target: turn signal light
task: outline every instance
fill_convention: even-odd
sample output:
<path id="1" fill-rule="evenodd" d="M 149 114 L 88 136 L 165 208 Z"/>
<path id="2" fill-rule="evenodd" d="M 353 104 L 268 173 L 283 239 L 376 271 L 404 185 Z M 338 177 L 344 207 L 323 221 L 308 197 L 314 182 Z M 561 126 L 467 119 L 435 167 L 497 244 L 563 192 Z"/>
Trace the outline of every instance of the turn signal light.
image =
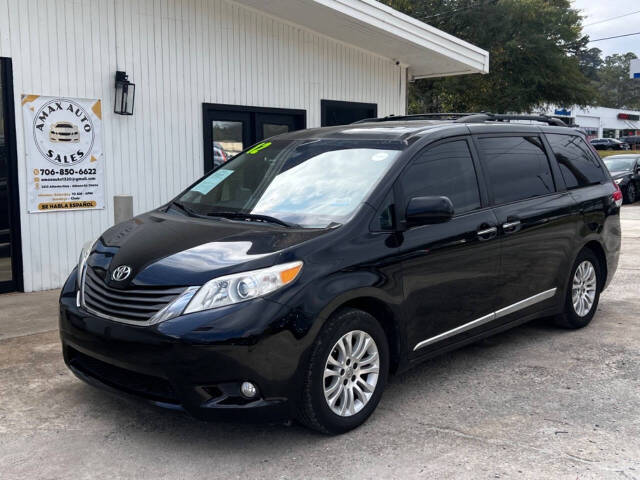
<path id="1" fill-rule="evenodd" d="M 289 283 L 295 279 L 300 271 L 302 267 L 302 262 L 293 267 L 286 270 L 280 271 L 280 278 L 283 284 L 285 285 Z"/>

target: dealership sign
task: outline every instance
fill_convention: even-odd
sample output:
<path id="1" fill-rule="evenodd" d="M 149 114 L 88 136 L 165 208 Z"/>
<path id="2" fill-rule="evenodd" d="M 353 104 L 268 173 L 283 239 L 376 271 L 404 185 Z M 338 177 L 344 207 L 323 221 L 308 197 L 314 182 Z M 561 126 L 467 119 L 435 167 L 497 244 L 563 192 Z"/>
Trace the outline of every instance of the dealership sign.
<path id="1" fill-rule="evenodd" d="M 640 119 L 640 115 L 634 114 L 622 113 L 618 113 L 617 118 L 621 120 L 634 121 L 639 121 Z"/>
<path id="2" fill-rule="evenodd" d="M 101 101 L 96 99 L 83 99 L 22 95 L 22 103 L 27 161 L 28 201 L 28 211 L 32 213 L 64 210 L 97 209 L 104 209 L 104 177 L 101 135 Z"/>
<path id="3" fill-rule="evenodd" d="M 633 79 L 639 79 L 640 81 L 640 59 L 632 59 L 630 62 L 630 78 Z"/>

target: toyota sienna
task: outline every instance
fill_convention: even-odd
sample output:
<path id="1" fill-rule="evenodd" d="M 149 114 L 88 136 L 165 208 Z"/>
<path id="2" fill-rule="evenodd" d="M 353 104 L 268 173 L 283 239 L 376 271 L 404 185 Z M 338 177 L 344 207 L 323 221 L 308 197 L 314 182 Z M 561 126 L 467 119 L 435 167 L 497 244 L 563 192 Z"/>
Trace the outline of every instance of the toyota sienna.
<path id="1" fill-rule="evenodd" d="M 60 296 L 60 332 L 65 362 L 79 378 L 96 386 L 206 419 L 229 417 L 268 421 L 294 419 L 325 433 L 342 433 L 362 424 L 378 405 L 389 376 L 424 360 L 540 317 L 550 317 L 563 328 L 582 328 L 593 319 L 600 295 L 615 274 L 620 246 L 620 190 L 582 134 L 548 117 L 532 117 L 527 125 L 505 116 L 485 114 L 454 117 L 392 117 L 344 126 L 297 131 L 275 137 L 251 147 L 198 180 L 169 203 L 108 229 L 96 241 L 86 244 Z"/>

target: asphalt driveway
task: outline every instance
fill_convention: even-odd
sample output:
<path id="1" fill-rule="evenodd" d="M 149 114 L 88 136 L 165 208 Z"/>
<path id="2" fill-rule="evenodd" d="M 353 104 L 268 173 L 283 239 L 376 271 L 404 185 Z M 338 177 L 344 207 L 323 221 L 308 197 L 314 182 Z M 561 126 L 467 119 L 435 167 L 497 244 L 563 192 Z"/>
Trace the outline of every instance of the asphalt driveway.
<path id="1" fill-rule="evenodd" d="M 298 426 L 202 423 L 181 415 L 110 396 L 80 382 L 63 366 L 56 329 L 57 292 L 0 295 L 0 479 L 169 478 L 270 478 L 598 478 L 640 478 L 640 205 L 623 207 L 623 251 L 620 267 L 610 288 L 602 295 L 599 312 L 589 327 L 579 331 L 558 330 L 539 320 L 428 362 L 392 380 L 375 415 L 361 428 L 340 437 L 324 437 Z"/>

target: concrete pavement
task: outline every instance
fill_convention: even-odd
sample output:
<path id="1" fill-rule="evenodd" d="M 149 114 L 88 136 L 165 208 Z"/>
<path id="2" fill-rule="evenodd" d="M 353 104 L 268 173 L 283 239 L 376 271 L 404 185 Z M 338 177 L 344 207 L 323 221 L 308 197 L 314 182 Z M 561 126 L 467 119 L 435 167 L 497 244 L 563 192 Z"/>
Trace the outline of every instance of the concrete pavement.
<path id="1" fill-rule="evenodd" d="M 590 326 L 579 331 L 557 330 L 540 320 L 430 361 L 392 380 L 375 415 L 362 427 L 341 437 L 326 437 L 299 427 L 205 423 L 139 403 L 115 398 L 80 382 L 63 366 L 56 329 L 57 292 L 4 295 L 0 297 L 0 479 L 169 478 L 467 478 L 599 478 L 640 478 L 640 205 L 623 207 L 623 252 L 619 269 L 611 286 L 601 297 L 599 312 Z"/>

